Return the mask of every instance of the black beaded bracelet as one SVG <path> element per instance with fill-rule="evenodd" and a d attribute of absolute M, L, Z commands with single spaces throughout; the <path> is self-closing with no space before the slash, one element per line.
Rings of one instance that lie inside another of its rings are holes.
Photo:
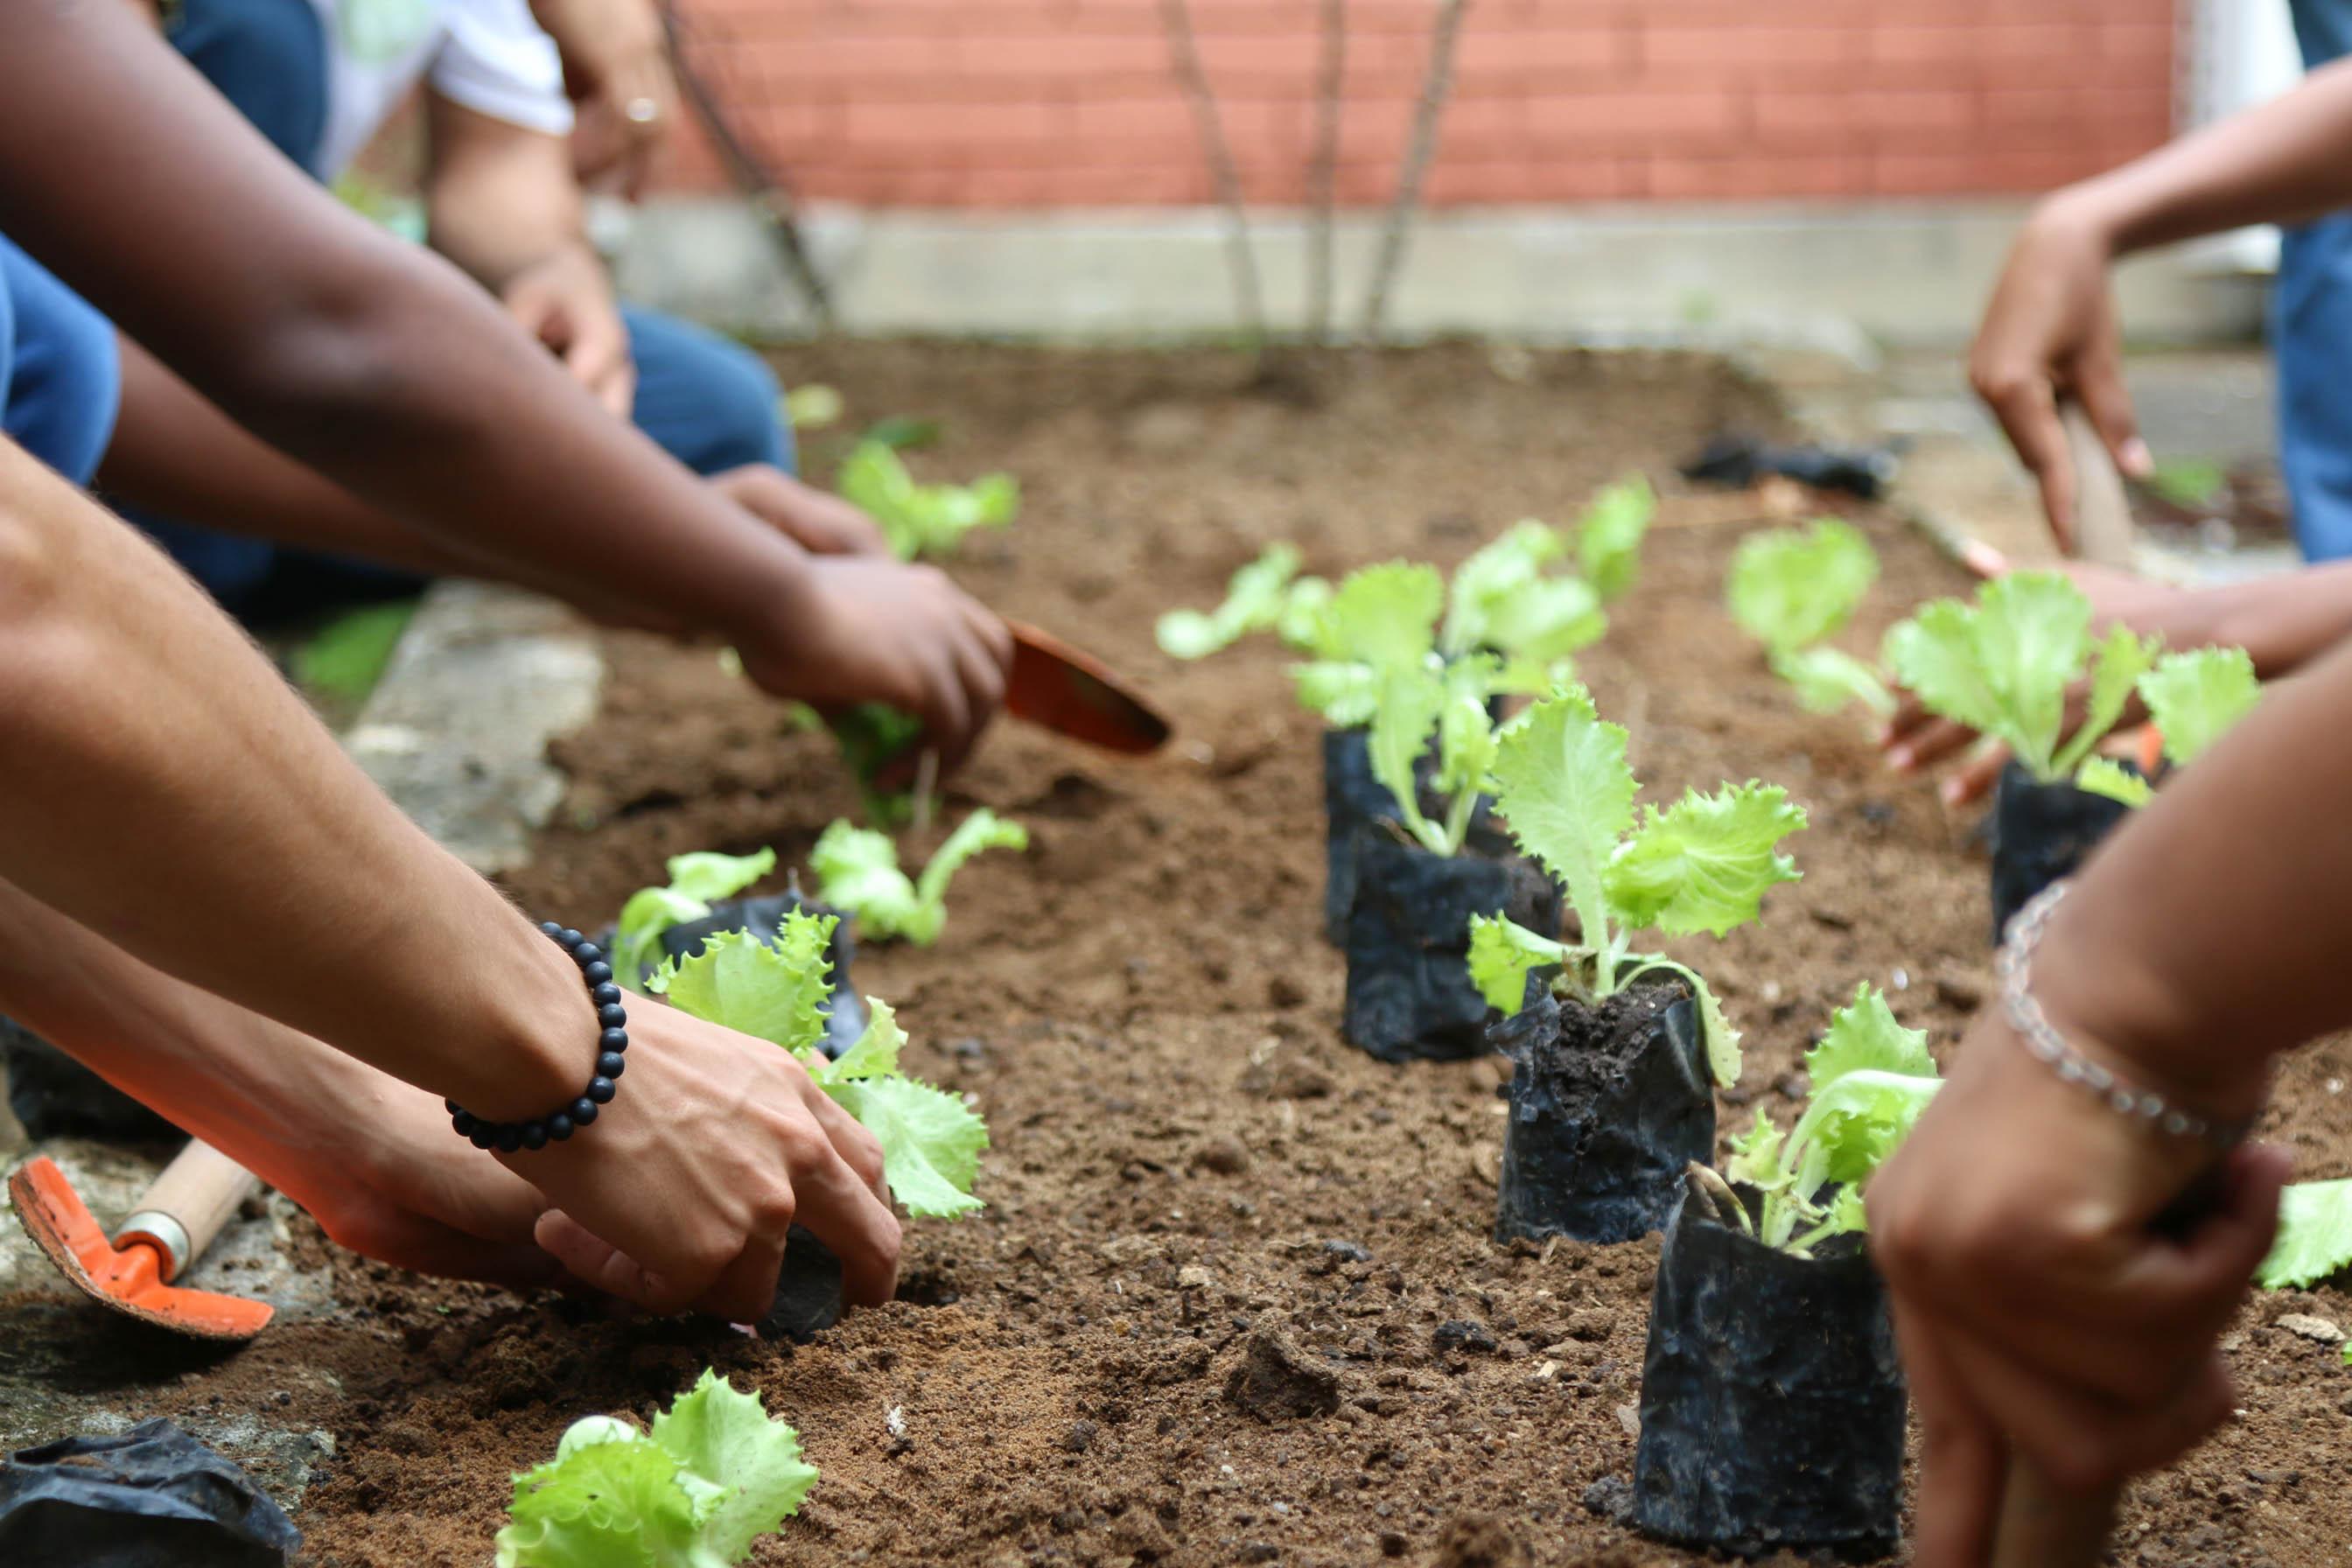
<path fill-rule="evenodd" d="M 579 966 L 596 1008 L 601 1030 L 595 1070 L 579 1097 L 550 1115 L 519 1122 L 499 1122 L 478 1117 L 451 1100 L 446 1101 L 455 1131 L 479 1148 L 509 1152 L 543 1148 L 550 1141 L 562 1142 L 596 1120 L 601 1107 L 614 1099 L 617 1079 L 624 1074 L 628 1042 L 622 991 L 603 952 L 578 931 L 548 921 L 539 928 L 569 954 Z"/>

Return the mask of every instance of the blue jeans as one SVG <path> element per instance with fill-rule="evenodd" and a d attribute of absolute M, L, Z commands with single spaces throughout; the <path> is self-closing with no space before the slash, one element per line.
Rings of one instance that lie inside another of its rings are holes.
<path fill-rule="evenodd" d="M 89 485 L 112 434 L 121 401 L 120 361 L 115 332 L 106 319 L 5 237 L 0 237 L 0 431 L 77 485 Z"/>
<path fill-rule="evenodd" d="M 2306 558 L 2314 562 L 2352 557 L 2352 213 L 2337 213 L 2285 232 L 2273 299 L 2271 333 L 2276 367 L 2282 469 L 2289 491 L 2297 539 Z M 2352 54 L 2352 0 L 2290 0 L 2298 40 L 2307 68 Z"/>
<path fill-rule="evenodd" d="M 714 333 L 660 312 L 623 306 L 637 374 L 634 416 L 637 427 L 686 467 L 706 475 L 756 462 L 793 470 L 795 457 L 775 377 L 757 354 Z M 312 173 L 326 116 L 327 56 L 323 31 L 311 0 L 186 0 L 171 41 L 280 152 Z M 323 584 L 317 559 L 262 542 L 142 517 L 139 521 L 227 606 L 241 613 L 277 579 L 281 602 L 289 573 Z M 395 590 L 415 581 L 359 569 L 342 574 L 362 589 L 372 579 Z"/>

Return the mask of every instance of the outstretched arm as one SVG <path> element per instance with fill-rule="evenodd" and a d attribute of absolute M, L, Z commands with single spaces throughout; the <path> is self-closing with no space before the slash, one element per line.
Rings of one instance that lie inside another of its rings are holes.
<path fill-rule="evenodd" d="M 2011 1445 L 2064 1485 L 2089 1490 L 2175 1458 L 2228 1415 L 2233 1395 L 2215 1343 L 2270 1242 L 2285 1160 L 2282 1152 L 2243 1148 L 2222 1161 L 2211 1216 L 2184 1236 L 2160 1235 L 2155 1224 L 2215 1154 L 2126 1117 L 2035 1059 L 1992 1007 L 1971 1027 L 1946 1088 L 1869 1192 L 1874 1248 L 1889 1278 L 1925 1437 L 1917 1559 L 1922 1568 L 1979 1564 Z M 2352 826 L 2340 808 L 2352 771 L 2352 648 L 2341 648 L 2278 688 L 2213 750 L 2179 773 L 2098 853 L 2053 916 L 2033 970 L 2035 993 L 2053 1023 L 2082 1052 L 2135 1086 L 2219 1119 L 2244 1117 L 2262 1104 L 2273 1058 L 2314 1037 L 2352 1026 L 2352 971 L 2341 962 L 2341 934 L 2352 919 Z"/>
<path fill-rule="evenodd" d="M 744 650 L 747 669 L 772 689 L 823 704 L 878 699 L 921 714 L 949 762 L 967 748 L 1000 697 L 1011 644 L 1001 625 L 936 575 L 861 562 L 821 563 L 709 489 L 604 412 L 460 273 L 346 212 L 284 162 L 124 6 L 95 1 L 0 0 L 0 142 L 42 149 L 41 156 L 0 161 L 0 225 L 236 420 L 415 527 L 562 583 L 570 598 L 635 604 L 646 625 L 719 634 Z"/>
<path fill-rule="evenodd" d="M 2121 376 L 2120 332 L 2105 275 L 2113 261 L 2133 252 L 2249 224 L 2297 222 L 2352 203 L 2352 61 L 2315 70 L 2300 88 L 2270 103 L 2189 135 L 2118 169 L 2063 189 L 2042 203 L 2015 243 L 1982 321 L 1969 359 L 1971 378 L 2041 486 L 2045 511 L 2063 545 L 2071 541 L 2076 483 L 2057 410 L 2062 398 L 2079 398 L 2125 471 L 2144 476 L 2151 467 Z"/>
<path fill-rule="evenodd" d="M 500 1121 L 541 1117 L 579 1095 L 597 1054 L 598 1020 L 575 965 L 482 880 L 433 843 L 369 784 L 256 651 L 152 546 L 13 445 L 0 440 L 0 879 L 152 968 L 332 1046 L 394 1078 Z M 846 1260 L 856 1300 L 886 1299 L 894 1277 L 898 1233 L 882 1191 L 878 1148 L 782 1051 L 649 1002 L 628 1010 L 633 1042 L 624 1090 L 594 1125 L 565 1142 L 500 1157 L 562 1214 L 541 1218 L 538 1238 L 590 1282 L 668 1310 L 700 1301 L 745 1321 L 763 1312 L 795 1215 Z"/>

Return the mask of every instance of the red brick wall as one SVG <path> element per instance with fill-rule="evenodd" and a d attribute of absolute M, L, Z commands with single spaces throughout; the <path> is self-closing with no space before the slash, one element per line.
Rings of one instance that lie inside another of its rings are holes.
<path fill-rule="evenodd" d="M 2170 132 L 2175 39 L 2172 0 L 1469 0 L 1455 91 L 1428 192 L 1435 205 L 1741 198 L 1874 198 L 2036 191 L 2147 150 Z M 1172 78 L 1159 0 L 684 0 L 700 61 L 747 131 L 803 195 L 869 205 L 1017 208 L 1202 204 L 1210 183 L 1187 109 Z M 1293 205 L 1303 200 L 1318 43 L 1317 0 L 1191 0 L 1200 44 L 1254 203 Z M 1434 0 L 1352 0 L 1340 194 L 1348 205 L 1376 204 L 1391 193 L 1426 55 Z M 719 182 L 707 151 L 685 137 L 673 158 L 673 185 L 707 189 Z"/>

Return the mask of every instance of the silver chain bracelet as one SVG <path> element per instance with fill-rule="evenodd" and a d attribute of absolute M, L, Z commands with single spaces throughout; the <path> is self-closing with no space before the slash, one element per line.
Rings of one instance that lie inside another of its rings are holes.
<path fill-rule="evenodd" d="M 2013 917 L 1995 964 L 2005 1016 L 2031 1054 L 2063 1080 L 2095 1096 L 2118 1114 L 2168 1135 L 2199 1140 L 2224 1152 L 2245 1141 L 2256 1120 L 2251 1117 L 2224 1121 L 2184 1110 L 2158 1094 L 2127 1082 L 2109 1068 L 2084 1057 L 2052 1024 L 2031 989 L 2032 963 L 2053 914 L 2070 885 L 2062 879 L 2044 889 Z"/>

